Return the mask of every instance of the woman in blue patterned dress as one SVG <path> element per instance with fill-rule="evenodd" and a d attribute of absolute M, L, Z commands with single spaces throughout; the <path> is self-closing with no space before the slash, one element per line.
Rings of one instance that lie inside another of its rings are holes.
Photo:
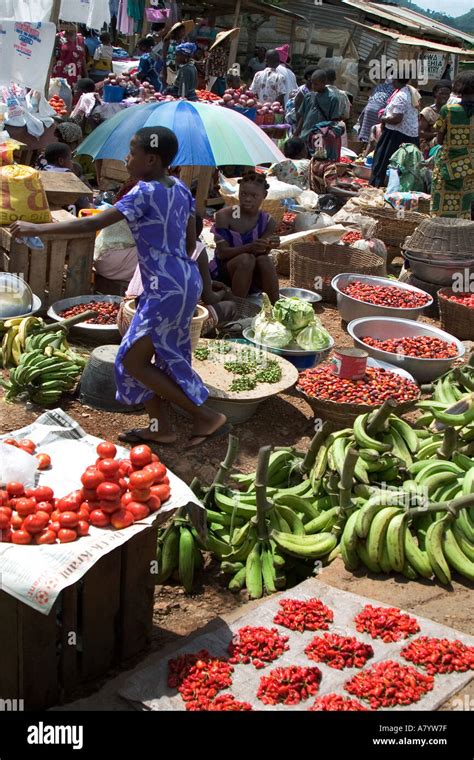
<path fill-rule="evenodd" d="M 177 138 L 171 130 L 159 126 L 139 130 L 131 142 L 127 165 L 131 177 L 137 180 L 136 186 L 112 208 L 91 217 L 61 224 L 39 225 L 17 222 L 11 228 L 12 234 L 19 237 L 92 233 L 126 219 L 136 242 L 144 291 L 129 329 L 124 337 L 116 359 L 117 398 L 128 405 L 143 403 L 150 417 L 148 428 L 135 430 L 124 437 L 131 442 L 150 440 L 159 443 L 173 443 L 176 437 L 163 405 L 163 399 L 176 404 L 193 417 L 193 428 L 189 446 L 195 446 L 228 430 L 225 416 L 204 406 L 208 393 L 200 378 L 192 368 L 189 328 L 202 288 L 198 266 L 190 257 L 196 246 L 194 202 L 190 192 L 184 184 L 168 175 L 167 170 L 178 150 Z"/>

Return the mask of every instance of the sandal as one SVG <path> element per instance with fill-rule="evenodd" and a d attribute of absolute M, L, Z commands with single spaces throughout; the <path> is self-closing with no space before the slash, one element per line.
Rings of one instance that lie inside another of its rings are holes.
<path fill-rule="evenodd" d="M 214 432 L 207 435 L 197 435 L 192 437 L 197 439 L 194 443 L 186 445 L 184 448 L 186 450 L 194 448 L 208 442 L 226 435 L 233 429 L 233 425 L 229 423 L 225 423 Z"/>

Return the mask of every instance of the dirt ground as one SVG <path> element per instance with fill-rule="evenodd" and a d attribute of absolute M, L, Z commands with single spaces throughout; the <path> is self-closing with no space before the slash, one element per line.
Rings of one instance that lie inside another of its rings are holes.
<path fill-rule="evenodd" d="M 430 581 L 410 582 L 403 578 L 370 576 L 364 573 L 348 573 L 339 559 L 323 570 L 324 582 L 407 610 L 468 633 L 472 632 L 472 585 L 467 581 L 455 582 L 449 591 Z M 227 590 L 224 580 L 220 578 L 217 565 L 211 563 L 209 569 L 200 575 L 195 593 L 189 597 L 176 585 L 157 586 L 155 594 L 154 617 L 154 635 L 150 650 L 143 655 L 149 655 L 205 626 L 216 617 L 239 612 L 239 608 L 247 602 L 244 592 L 236 596 Z M 247 422 L 234 428 L 234 433 L 239 437 L 240 449 L 236 465 L 243 473 L 254 469 L 258 450 L 263 445 L 295 445 L 304 448 L 313 433 L 312 410 L 295 390 L 269 399 L 260 405 L 256 414 Z M 190 423 L 172 412 L 178 436 L 177 444 L 156 449 L 165 464 L 188 484 L 197 473 L 203 483 L 209 482 L 225 452 L 225 440 L 216 440 L 193 452 L 183 452 L 182 446 L 189 435 Z M 62 404 L 65 411 L 76 419 L 88 433 L 113 441 L 123 429 L 141 426 L 145 423 L 144 415 L 104 413 L 87 408 L 71 398 Z M 77 693 L 77 698 L 84 698 L 88 692 L 93 695 L 68 708 L 126 710 L 131 708 L 115 694 L 117 684 L 124 680 L 125 672 L 114 671 L 107 680 L 91 684 L 89 689 Z M 33 405 L 15 404 L 7 406 L 2 404 L 0 408 L 0 434 L 10 432 L 32 422 L 43 411 Z M 344 331 L 336 307 L 318 307 L 319 316 L 335 340 L 336 346 L 352 346 L 352 341 Z M 462 703 L 474 705 L 474 681 L 457 696 L 466 701 Z M 460 709 L 452 699 L 441 709 Z M 126 664 L 128 668 L 136 666 L 137 660 Z"/>

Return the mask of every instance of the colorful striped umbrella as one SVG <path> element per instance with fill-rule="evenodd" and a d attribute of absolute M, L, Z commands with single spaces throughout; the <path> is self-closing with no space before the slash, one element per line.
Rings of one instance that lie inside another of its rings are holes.
<path fill-rule="evenodd" d="M 284 156 L 270 138 L 253 121 L 231 109 L 212 104 L 180 100 L 135 106 L 123 110 L 99 126 L 80 146 L 77 152 L 91 156 L 95 159 L 109 159 L 124 160 L 128 154 L 131 137 L 141 128 L 157 126 L 168 127 L 176 134 L 179 144 L 178 154 L 173 164 L 177 166 L 206 166 L 237 165 L 254 166 L 258 164 L 273 163 L 284 160 Z"/>

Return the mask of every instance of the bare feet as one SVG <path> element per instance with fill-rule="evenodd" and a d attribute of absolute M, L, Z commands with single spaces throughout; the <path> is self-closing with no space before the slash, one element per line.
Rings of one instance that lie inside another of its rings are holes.
<path fill-rule="evenodd" d="M 222 429 L 222 433 L 227 432 L 227 419 L 225 415 L 214 411 L 205 407 L 200 407 L 200 412 L 199 417 L 195 418 L 191 437 L 185 448 L 192 448 L 199 445 L 214 436 Z"/>

